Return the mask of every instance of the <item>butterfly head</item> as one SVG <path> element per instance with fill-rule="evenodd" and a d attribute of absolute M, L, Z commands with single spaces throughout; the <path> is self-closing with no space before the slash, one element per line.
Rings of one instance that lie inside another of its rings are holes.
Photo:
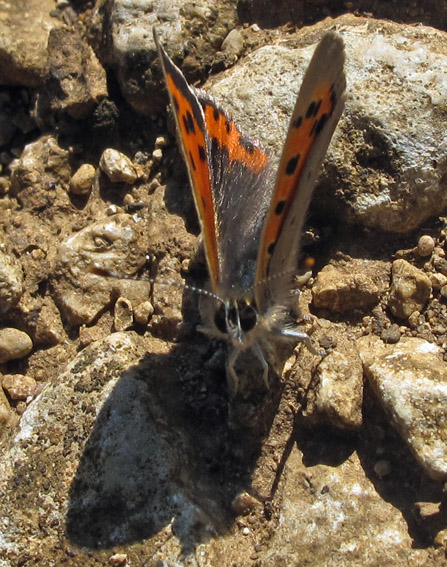
<path fill-rule="evenodd" d="M 236 346 L 245 345 L 247 334 L 255 328 L 258 322 L 258 313 L 255 305 L 251 301 L 245 300 L 233 300 L 221 303 L 217 308 L 214 314 L 214 324 L 216 328 L 221 334 L 226 335 L 231 342 Z"/>

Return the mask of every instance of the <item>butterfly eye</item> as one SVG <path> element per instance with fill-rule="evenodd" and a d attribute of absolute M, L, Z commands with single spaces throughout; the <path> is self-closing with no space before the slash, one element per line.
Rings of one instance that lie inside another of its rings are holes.
<path fill-rule="evenodd" d="M 227 327 L 226 310 L 225 305 L 221 304 L 217 309 L 214 316 L 214 322 L 216 326 L 217 329 L 223 333 L 227 333 L 228 331 Z"/>
<path fill-rule="evenodd" d="M 251 330 L 255 327 L 258 318 L 256 309 L 249 305 L 245 304 L 239 308 L 239 314 L 240 324 L 242 331 L 247 332 Z"/>

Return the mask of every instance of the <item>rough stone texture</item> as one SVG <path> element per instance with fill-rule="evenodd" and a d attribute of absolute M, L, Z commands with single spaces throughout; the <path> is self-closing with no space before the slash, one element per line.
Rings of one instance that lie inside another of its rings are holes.
<path fill-rule="evenodd" d="M 337 266 L 327 265 L 319 272 L 312 290 L 314 307 L 328 309 L 329 311 L 340 312 L 351 311 L 357 309 L 367 309 L 378 303 L 381 297 L 388 288 L 389 269 L 383 262 L 353 259 L 348 258 L 344 261 L 337 262 Z"/>
<path fill-rule="evenodd" d="M 327 423 L 337 428 L 351 430 L 359 429 L 362 424 L 363 376 L 361 362 L 354 350 L 346 354 L 336 351 L 326 356 L 320 363 L 316 372 L 313 387 L 308 396 L 306 412 L 306 417 L 317 423 Z"/>
<path fill-rule="evenodd" d="M 162 109 L 165 102 L 159 80 L 154 80 L 153 71 L 156 54 L 151 32 L 155 25 L 163 43 L 176 54 L 176 59 L 181 58 L 190 78 L 203 71 L 203 66 L 210 66 L 214 59 L 215 45 L 219 48 L 228 32 L 228 26 L 236 22 L 236 8 L 233 1 L 220 2 L 218 7 L 204 0 L 199 0 L 194 2 L 153 0 L 142 2 L 138 0 L 119 0 L 112 2 L 104 2 L 99 5 L 95 18 L 97 51 L 103 64 L 114 69 L 124 96 L 129 103 L 140 113 L 151 115 Z M 193 45 L 195 53 L 194 57 L 188 57 L 188 52 Z M 191 26 L 198 32 L 193 33 Z"/>
<path fill-rule="evenodd" d="M 8 394 L 12 400 L 27 400 L 29 397 L 34 396 L 37 390 L 37 383 L 33 378 L 19 374 L 13 374 L 9 375 L 4 375 L 1 380 L 1 384 L 3 388 Z"/>
<path fill-rule="evenodd" d="M 440 357 L 440 349 L 435 345 L 421 339 L 413 338 L 403 338 L 397 345 L 384 345 L 377 337 L 363 337 L 357 342 L 367 378 L 390 417 L 394 426 L 411 449 L 419 462 L 429 475 L 436 479 L 447 480 L 447 366 Z"/>
<path fill-rule="evenodd" d="M 388 306 L 394 315 L 402 319 L 407 319 L 416 311 L 421 311 L 425 306 L 430 296 L 432 290 L 431 285 L 430 278 L 420 270 L 403 259 L 394 260 L 392 267 L 392 283 L 390 291 L 390 297 L 388 301 Z"/>
<path fill-rule="evenodd" d="M 43 115 L 43 108 L 48 104 L 53 113 L 64 112 L 77 119 L 85 118 L 101 100 L 105 99 L 108 95 L 105 71 L 100 64 L 93 50 L 84 40 L 76 27 L 51 30 L 48 45 L 49 73 L 46 78 L 45 87 L 39 100 L 40 114 Z"/>
<path fill-rule="evenodd" d="M 113 302 L 114 288 L 118 292 L 120 285 L 120 278 L 107 278 L 88 272 L 94 265 L 118 274 L 133 275 L 145 264 L 145 245 L 142 240 L 141 227 L 131 216 L 121 213 L 88 226 L 62 243 L 58 253 L 58 266 L 55 281 L 56 301 L 64 317 L 75 324 L 90 323 L 109 305 Z M 140 303 L 149 296 L 150 282 L 136 281 L 132 287 L 140 289 Z"/>
<path fill-rule="evenodd" d="M 68 199 L 66 195 L 71 175 L 71 170 L 69 152 L 59 146 L 58 142 L 54 136 L 44 136 L 25 147 L 19 159 L 14 162 L 12 166 L 13 173 L 11 179 L 11 194 L 16 197 L 27 209 L 36 209 L 53 206 L 57 199 L 64 200 L 68 206 Z"/>
<path fill-rule="evenodd" d="M 326 212 L 341 219 L 389 231 L 406 232 L 415 228 L 431 216 L 443 214 L 447 201 L 443 180 L 447 172 L 447 148 L 441 116 L 446 102 L 447 82 L 447 49 L 443 32 L 423 27 L 416 28 L 346 16 L 336 21 L 325 22 L 315 28 L 301 30 L 293 39 L 263 47 L 252 53 L 218 78 L 214 78 L 205 86 L 232 115 L 247 133 L 258 138 L 278 159 L 302 76 L 313 52 L 314 45 L 325 29 L 336 29 L 342 36 L 346 45 L 348 93 L 346 108 L 329 149 L 325 171 L 320 179 L 320 192 L 316 194 L 314 203 L 319 213 Z M 409 112 L 396 112 L 405 107 Z"/>
<path fill-rule="evenodd" d="M 132 184 L 137 178 L 137 174 L 130 159 L 127 156 L 116 150 L 110 148 L 105 149 L 100 159 L 99 165 L 101 169 L 108 177 L 113 182 L 122 182 Z"/>
<path fill-rule="evenodd" d="M 49 34 L 52 28 L 59 27 L 62 23 L 55 18 L 51 17 L 50 13 L 55 7 L 54 0 L 16 0 L 12 1 L 3 1 L 0 5 L 0 84 L 7 85 L 22 85 L 34 87 L 42 83 L 48 69 L 47 60 L 47 43 Z"/>
<path fill-rule="evenodd" d="M 10 310 L 13 306 L 17 304 L 23 292 L 23 275 L 19 261 L 11 255 L 0 249 L 0 313 L 5 313 Z"/>

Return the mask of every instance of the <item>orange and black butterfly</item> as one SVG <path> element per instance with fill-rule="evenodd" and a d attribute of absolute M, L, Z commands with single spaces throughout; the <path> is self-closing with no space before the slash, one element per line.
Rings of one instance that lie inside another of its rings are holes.
<path fill-rule="evenodd" d="M 160 57 L 201 227 L 211 286 L 209 316 L 202 330 L 228 339 L 233 348 L 228 361 L 228 372 L 236 390 L 238 381 L 234 366 L 240 351 L 250 348 L 256 353 L 262 366 L 264 382 L 268 388 L 268 364 L 265 358 L 265 344 L 277 339 L 304 341 L 312 352 L 316 352 L 307 334 L 294 327 L 290 316 L 293 282 L 297 269 L 302 227 L 319 170 L 344 106 L 345 81 L 344 68 L 344 45 L 340 36 L 332 32 L 325 34 L 316 49 L 303 80 L 294 109 L 275 180 L 267 152 L 242 132 L 224 110 L 207 94 L 190 86 L 162 47 L 154 29 L 154 37 Z"/>

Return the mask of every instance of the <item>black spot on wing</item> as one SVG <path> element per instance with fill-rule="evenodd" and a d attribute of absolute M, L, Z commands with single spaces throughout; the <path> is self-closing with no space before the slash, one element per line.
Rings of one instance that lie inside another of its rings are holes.
<path fill-rule="evenodd" d="M 286 175 L 290 176 L 291 174 L 292 176 L 295 171 L 297 166 L 300 158 L 300 154 L 297 154 L 297 155 L 289 159 L 285 171 Z"/>
<path fill-rule="evenodd" d="M 267 249 L 268 254 L 271 255 L 273 254 L 275 248 L 276 242 L 271 242 Z"/>
<path fill-rule="evenodd" d="M 198 145 L 199 157 L 202 162 L 205 162 L 206 160 L 206 153 L 205 148 L 201 145 L 200 144 Z"/>
<path fill-rule="evenodd" d="M 293 126 L 294 128 L 299 129 L 301 126 L 303 121 L 302 116 L 300 116 L 294 121 Z"/>
<path fill-rule="evenodd" d="M 190 153 L 192 152 L 189 152 L 189 156 L 191 165 L 193 170 L 195 171 L 196 169 L 195 161 L 192 154 Z"/>
<path fill-rule="evenodd" d="M 228 135 L 229 133 L 230 135 L 231 129 L 231 124 L 229 120 L 226 120 L 225 123 L 225 127 Z"/>
<path fill-rule="evenodd" d="M 193 117 L 190 111 L 188 109 L 187 114 L 183 116 L 183 121 L 186 131 L 188 134 L 193 133 L 195 133 L 195 125 Z"/>
<path fill-rule="evenodd" d="M 174 95 L 173 97 L 173 102 L 176 113 L 178 114 L 179 108 L 179 104 L 177 99 Z"/>
<path fill-rule="evenodd" d="M 215 121 L 217 122 L 219 119 L 220 114 L 217 108 L 214 108 L 213 111 L 213 116 Z"/>
<path fill-rule="evenodd" d="M 319 135 L 327 121 L 328 116 L 327 115 L 325 112 L 320 118 L 317 123 L 315 130 L 315 134 L 318 135 Z"/>
<path fill-rule="evenodd" d="M 286 202 L 285 200 L 282 200 L 278 202 L 275 209 L 275 215 L 280 215 L 283 213 Z"/>
<path fill-rule="evenodd" d="M 241 135 L 239 138 L 239 143 L 249 154 L 253 154 L 255 150 L 254 144 L 246 137 Z"/>

